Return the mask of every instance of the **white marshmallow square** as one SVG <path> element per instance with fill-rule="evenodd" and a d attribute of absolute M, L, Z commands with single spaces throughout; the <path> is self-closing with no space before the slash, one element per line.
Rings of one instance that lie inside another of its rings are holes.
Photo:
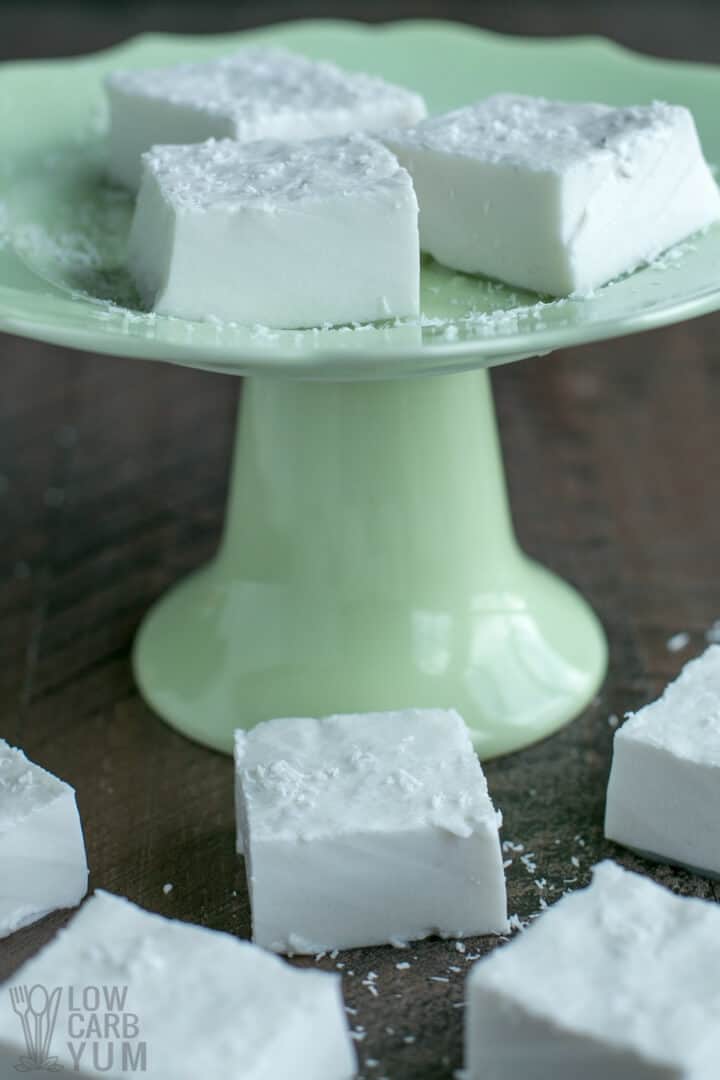
<path fill-rule="evenodd" d="M 295 143 L 261 142 L 246 145 L 229 140 L 198 145 L 157 147 L 144 156 L 145 171 L 129 241 L 129 265 L 144 301 L 157 312 L 193 319 L 214 318 L 242 323 L 291 328 L 370 321 L 416 315 L 419 310 L 419 249 L 417 203 L 409 175 L 383 145 L 362 135 Z"/>
<path fill-rule="evenodd" d="M 66 783 L 27 759 L 23 752 L 0 739 L 0 939 L 40 919 L 54 910 L 77 906 L 87 891 L 88 873 L 84 840 L 74 790 Z"/>
<path fill-rule="evenodd" d="M 420 207 L 421 246 L 441 263 L 460 271 L 490 276 L 517 286 L 552 295 L 583 294 L 648 261 L 720 217 L 720 195 L 702 153 L 692 115 L 686 108 L 660 104 L 625 108 L 561 102 L 500 93 L 478 103 L 444 115 L 430 117 L 412 129 L 389 133 L 384 139 L 412 175 Z"/>
<path fill-rule="evenodd" d="M 592 885 L 558 901 L 523 934 L 472 967 L 466 990 L 465 1060 L 467 1080 L 701 1080 L 715 1078 L 720 1057 L 720 981 L 720 906 L 706 901 L 675 896 L 658 884 L 606 861 L 595 868 Z"/>
<path fill-rule="evenodd" d="M 140 181 L 140 156 L 154 145 L 183 144 L 228 137 L 246 142 L 264 139 L 294 141 L 416 123 L 427 114 L 422 96 L 371 75 L 343 71 L 332 63 L 314 61 L 281 49 L 250 47 L 215 60 L 144 70 L 115 71 L 105 80 L 110 112 L 110 173 L 113 179 L 134 189 Z"/>
<path fill-rule="evenodd" d="M 0 994 L 0 1076 L 16 1076 L 15 1065 L 31 1057 L 35 1040 L 35 1011 L 27 1015 L 28 998 L 33 1011 L 47 1004 L 55 1011 L 49 1043 L 44 1020 L 40 1030 L 46 1055 L 65 1075 L 126 1080 L 129 1075 L 146 1076 L 154 1080 L 265 1080 L 348 1080 L 355 1075 L 356 1062 L 343 1008 L 339 976 L 318 971 L 302 971 L 234 936 L 154 915 L 120 898 L 99 892 L 89 899 L 65 930 L 19 970 Z M 24 1013 L 29 1025 L 29 1038 L 22 1020 Z"/>
<path fill-rule="evenodd" d="M 630 716 L 614 736 L 613 760 L 607 794 L 605 836 L 648 857 L 686 867 L 708 875 L 720 877 L 720 645 L 711 645 L 702 656 L 688 663 L 659 699 Z"/>
<path fill-rule="evenodd" d="M 465 725 L 455 711 L 409 710 L 401 712 L 334 716 L 323 719 L 277 719 L 236 734 L 236 791 L 239 852 L 244 852 L 252 907 L 254 941 L 278 952 L 304 953 L 415 940 L 434 934 L 457 937 L 507 930 L 505 883 L 499 839 L 499 821 Z"/>

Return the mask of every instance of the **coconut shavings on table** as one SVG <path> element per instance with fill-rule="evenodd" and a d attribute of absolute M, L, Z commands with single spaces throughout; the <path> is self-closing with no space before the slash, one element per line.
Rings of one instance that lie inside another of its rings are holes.
<path fill-rule="evenodd" d="M 666 645 L 669 652 L 677 652 L 681 651 L 687 647 L 690 641 L 690 636 L 687 632 L 683 631 L 673 635 L 667 640 Z"/>

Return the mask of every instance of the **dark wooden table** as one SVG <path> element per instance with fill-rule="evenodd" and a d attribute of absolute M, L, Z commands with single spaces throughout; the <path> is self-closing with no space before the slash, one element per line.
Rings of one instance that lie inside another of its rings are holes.
<path fill-rule="evenodd" d="M 248 936 L 249 912 L 242 865 L 235 858 L 231 761 L 192 745 L 167 729 L 140 700 L 130 672 L 129 648 L 143 612 L 173 581 L 212 554 L 220 528 L 238 383 L 233 379 L 148 363 L 97 357 L 3 336 L 0 340 L 0 733 L 77 787 L 94 886 L 120 893 L 157 912 Z M 681 892 L 720 900 L 720 888 L 695 876 L 645 864 L 602 840 L 602 817 L 613 730 L 608 718 L 649 700 L 704 643 L 704 631 L 720 614 L 720 506 L 715 494 L 720 458 L 720 320 L 720 314 L 631 339 L 568 351 L 499 369 L 493 375 L 518 534 L 527 550 L 577 584 L 601 613 L 611 644 L 610 676 L 599 698 L 575 724 L 542 745 L 487 766 L 492 793 L 505 814 L 505 837 L 522 846 L 508 871 L 510 910 L 525 919 L 569 888 L 587 883 L 592 864 L 608 854 Z M 449 1079 L 461 1063 L 463 977 L 468 963 L 449 943 L 430 940 L 401 955 L 391 949 L 362 950 L 340 956 L 352 1024 L 367 1033 L 357 1044 L 366 1077 L 411 1080 Z M 720 61 L 720 8 L 701 3 L 451 4 L 442 13 L 523 32 L 601 31 L 647 51 Z M 146 29 L 229 30 L 286 13 L 278 8 L 79 7 L 30 5 L 0 8 L 0 58 L 82 52 Z M 0 979 L 7 977 L 67 920 L 59 914 L 0 943 Z M 665 645 L 676 631 L 689 631 L 691 643 L 679 653 Z M 425 3 L 410 9 L 399 0 L 382 14 L 432 13 Z M 470 956 L 487 950 L 490 941 L 468 942 Z M 363 983 L 376 971 L 377 997 Z M 326 957 L 317 965 L 331 971 L 337 963 Z M 360 6 L 348 3 L 342 11 L 360 15 Z"/>

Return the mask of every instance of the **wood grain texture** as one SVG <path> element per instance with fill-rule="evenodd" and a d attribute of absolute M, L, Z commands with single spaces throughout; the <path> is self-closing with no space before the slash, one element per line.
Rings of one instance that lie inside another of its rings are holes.
<path fill-rule="evenodd" d="M 248 936 L 249 912 L 242 865 L 235 857 L 231 763 L 172 734 L 140 701 L 131 676 L 128 651 L 143 611 L 168 585 L 213 553 L 220 529 L 238 385 L 229 378 L 140 362 L 85 355 L 3 336 L 0 340 L 0 733 L 76 786 L 86 830 L 93 886 L 119 892 L 155 911 Z M 602 817 L 612 738 L 608 717 L 649 701 L 704 642 L 704 631 L 720 614 L 720 510 L 714 496 L 720 460 L 720 315 L 638 337 L 572 350 L 498 369 L 493 376 L 517 530 L 526 549 L 576 584 L 599 610 L 610 637 L 611 661 L 609 681 L 592 707 L 567 730 L 533 749 L 487 766 L 492 793 L 505 815 L 504 837 L 525 846 L 508 870 L 511 912 L 527 917 L 568 889 L 586 883 L 592 863 L 609 854 L 684 893 L 720 900 L 720 887 L 688 874 L 645 864 L 602 841 Z M 467 957 L 487 950 L 493 943 L 477 939 L 463 957 L 450 942 L 429 941 L 402 953 L 391 949 L 363 950 L 317 961 L 329 971 L 341 962 L 351 1023 L 367 1032 L 357 1043 L 366 1077 L 396 1080 L 448 1080 L 461 1064 L 462 996 Z M 450 5 L 444 13 L 524 32 L 602 31 L 650 51 L 719 61 L 719 13 L 711 4 L 655 5 L 641 5 L 540 3 Z M 261 9 L 131 7 L 103 12 L 54 5 L 42 34 L 25 6 L 0 13 L 2 57 L 85 51 L 145 28 L 220 30 L 260 21 Z M 61 913 L 0 943 L 0 979 L 7 978 L 67 920 Z M 669 653 L 665 641 L 679 629 L 690 632 L 690 645 L 681 653 Z M 377 997 L 363 983 L 376 971 Z M 381 13 L 409 13 L 400 2 Z"/>

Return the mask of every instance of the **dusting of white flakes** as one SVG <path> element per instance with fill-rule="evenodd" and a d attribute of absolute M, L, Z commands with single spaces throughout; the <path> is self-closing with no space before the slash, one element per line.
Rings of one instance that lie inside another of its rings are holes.
<path fill-rule="evenodd" d="M 367 112 L 367 123 L 355 126 L 369 126 L 373 119 L 382 126 L 398 123 L 412 123 L 425 113 L 422 99 L 416 94 L 371 75 L 345 71 L 330 62 L 314 61 L 282 49 L 252 47 L 212 60 L 153 69 L 117 71 L 108 76 L 107 85 L 111 92 L 163 101 L 201 111 L 233 124 L 234 130 L 226 132 L 238 138 L 258 138 L 258 131 L 270 124 L 302 124 L 315 115 L 320 121 L 347 122 L 354 114 L 361 121 Z M 306 132 L 299 137 L 311 137 L 312 132 Z"/>
<path fill-rule="evenodd" d="M 519 304 L 517 295 L 504 293 L 504 300 L 512 306 L 494 308 L 488 311 L 471 310 L 450 320 L 445 317 L 420 314 L 419 325 L 426 330 L 436 329 L 446 341 L 454 341 L 457 337 L 456 330 L 481 331 L 488 334 L 511 333 L 519 328 L 520 323 L 529 323 L 532 328 L 540 331 L 547 328 L 546 319 L 548 313 L 561 308 L 570 302 L 570 298 L 563 297 L 550 301 L 539 300 L 533 303 Z M 410 325 L 416 320 L 406 319 L 397 321 L 396 325 Z M 457 303 L 456 298 L 452 298 L 451 303 Z"/>
<path fill-rule="evenodd" d="M 523 843 L 516 843 L 510 840 L 504 840 L 502 843 L 502 848 L 504 852 L 520 853 L 525 850 Z"/>
<path fill-rule="evenodd" d="M 676 680 L 667 687 L 660 698 L 630 716 L 615 738 L 626 740 L 637 740 L 669 751 L 678 757 L 708 765 L 720 765 L 720 645 L 711 644 L 701 656 L 688 662 Z"/>
<path fill-rule="evenodd" d="M 300 836 L 306 841 L 329 833 L 344 835 L 358 829 L 405 829 L 416 823 L 443 829 L 457 836 L 469 836 L 476 826 L 498 828 L 487 785 L 464 723 L 455 713 L 429 710 L 408 710 L 403 712 L 295 720 L 273 720 L 237 737 L 237 761 L 247 808 L 255 814 L 255 835 Z M 406 942 L 398 938 L 392 942 L 398 948 L 406 948 Z"/>
<path fill-rule="evenodd" d="M 265 341 L 269 343 L 276 342 L 279 338 L 279 333 L 262 324 L 257 323 L 253 325 L 251 332 L 251 337 L 253 341 Z"/>
<path fill-rule="evenodd" d="M 29 761 L 23 752 L 10 746 L 6 741 L 0 739 L 0 832 L 7 826 L 17 823 L 36 810 L 51 803 L 62 794 L 70 790 L 68 785 L 37 765 Z"/>
<path fill-rule="evenodd" d="M 651 105 L 616 108 L 601 104 L 569 103 L 509 93 L 498 93 L 479 102 L 447 113 L 429 117 L 413 128 L 390 132 L 389 145 L 407 149 L 422 148 L 439 153 L 472 158 L 486 163 L 559 173 L 577 164 L 612 156 L 619 174 L 627 176 L 632 172 L 634 153 L 639 139 L 670 140 L 683 110 L 660 102 Z"/>
<path fill-rule="evenodd" d="M 667 650 L 671 652 L 678 652 L 684 650 L 688 645 L 690 641 L 690 636 L 688 632 L 683 631 L 674 634 L 667 640 L 666 645 Z"/>
<path fill-rule="evenodd" d="M 648 267 L 654 270 L 671 270 L 679 268 L 681 260 L 688 254 L 696 250 L 696 244 L 692 241 L 685 241 L 675 245 L 661 254 L 652 259 L 647 263 Z M 699 234 L 701 235 L 708 230 L 700 230 Z"/>
<path fill-rule="evenodd" d="M 43 261 L 51 261 L 69 268 L 98 269 L 102 266 L 103 256 L 101 251 L 89 234 L 79 230 L 54 233 L 35 223 L 24 223 L 16 227 L 13 234 L 13 243 L 22 253 Z"/>
<path fill-rule="evenodd" d="M 537 871 L 537 864 L 535 861 L 535 852 L 528 852 L 520 857 L 521 862 L 529 874 L 534 875 Z"/>
<path fill-rule="evenodd" d="M 379 186 L 391 192 L 396 186 L 404 192 L 408 182 L 407 174 L 394 157 L 382 144 L 360 133 L 296 143 L 267 140 L 245 144 L 232 139 L 212 140 L 199 144 L 154 147 L 143 156 L 145 170 L 154 177 L 168 203 L 175 208 L 194 212 L 212 209 L 231 212 L 245 207 L 271 211 L 324 201 L 335 196 L 349 197 Z M 255 330 L 259 337 L 265 328 L 258 326 Z"/>

